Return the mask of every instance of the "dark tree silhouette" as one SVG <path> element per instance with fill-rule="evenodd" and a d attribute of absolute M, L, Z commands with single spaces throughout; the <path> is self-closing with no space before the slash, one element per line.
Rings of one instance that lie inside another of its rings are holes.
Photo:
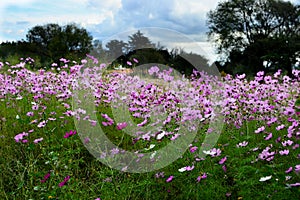
<path fill-rule="evenodd" d="M 234 73 L 248 72 L 255 73 L 260 70 L 269 71 L 276 70 L 280 68 L 286 70 L 290 75 L 298 54 L 299 57 L 300 41 L 300 6 L 280 0 L 230 0 L 220 2 L 215 10 L 209 12 L 208 17 L 209 37 L 217 46 L 218 53 L 222 53 L 226 57 L 223 61 L 227 62 L 226 68 L 229 72 Z"/>

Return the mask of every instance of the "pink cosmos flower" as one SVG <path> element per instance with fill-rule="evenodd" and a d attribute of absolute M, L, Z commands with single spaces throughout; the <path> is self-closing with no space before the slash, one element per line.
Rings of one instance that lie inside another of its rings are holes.
<path fill-rule="evenodd" d="M 42 141 L 44 139 L 42 138 L 37 138 L 39 139 L 35 139 L 34 142 L 36 144 Z"/>
<path fill-rule="evenodd" d="M 66 183 L 67 182 L 69 181 L 70 177 L 71 176 L 66 176 L 68 177 L 65 177 L 63 181 L 59 183 L 59 187 L 63 187 Z"/>
<path fill-rule="evenodd" d="M 244 141 L 236 145 L 239 149 L 239 147 L 244 147 L 248 145 L 248 142 L 246 141 Z"/>
<path fill-rule="evenodd" d="M 270 134 L 265 137 L 265 140 L 270 140 L 273 136 L 271 132 Z"/>
<path fill-rule="evenodd" d="M 293 167 L 291 167 L 284 172 L 286 173 L 290 173 L 293 169 Z"/>
<path fill-rule="evenodd" d="M 261 127 L 256 130 L 255 131 L 256 134 L 263 132 L 265 129 L 265 127 L 263 126 Z"/>
<path fill-rule="evenodd" d="M 14 138 L 16 142 L 21 142 L 19 141 L 23 140 L 23 137 L 28 136 L 28 133 L 22 132 L 24 133 L 21 133 L 15 136 Z"/>
<path fill-rule="evenodd" d="M 71 136 L 76 134 L 77 132 L 74 130 L 75 131 L 71 130 L 68 132 L 67 131 L 64 137 L 64 138 L 68 138 L 71 137 Z"/>
<path fill-rule="evenodd" d="M 295 172 L 298 173 L 300 172 L 300 164 L 298 165 L 296 165 L 295 168 Z"/>
<path fill-rule="evenodd" d="M 51 175 L 49 171 L 44 177 L 45 178 L 39 181 L 42 183 L 46 182 L 46 180 L 50 178 Z"/>
<path fill-rule="evenodd" d="M 200 182 L 202 178 L 203 179 L 206 179 L 207 178 L 207 174 L 205 172 L 202 176 L 198 176 L 197 178 L 197 182 Z"/>
<path fill-rule="evenodd" d="M 280 155 L 288 155 L 289 154 L 289 150 L 287 149 L 285 150 L 283 150 L 279 151 Z"/>
<path fill-rule="evenodd" d="M 175 134 L 169 139 L 172 141 L 176 139 L 181 135 L 179 134 L 175 133 L 177 134 Z"/>
<path fill-rule="evenodd" d="M 296 187 L 300 186 L 300 183 L 295 183 L 294 184 L 290 184 L 288 185 L 292 187 Z"/>
<path fill-rule="evenodd" d="M 225 173 L 226 173 L 227 170 L 226 165 L 223 165 L 222 168 Z"/>
<path fill-rule="evenodd" d="M 125 122 L 121 122 L 123 123 L 118 123 L 117 125 L 117 129 L 120 130 L 121 130 L 127 127 L 127 123 Z"/>
<path fill-rule="evenodd" d="M 168 178 L 167 179 L 166 181 L 167 183 L 172 181 L 174 177 L 175 176 L 171 176 Z"/>
<path fill-rule="evenodd" d="M 284 127 L 285 129 L 285 125 L 283 124 L 281 125 L 276 127 L 276 131 L 277 129 L 278 131 L 283 129 Z"/>
<path fill-rule="evenodd" d="M 219 163 L 221 165 L 225 163 L 227 159 L 226 155 L 225 157 L 220 160 Z"/>
<path fill-rule="evenodd" d="M 285 147 L 287 146 L 291 146 L 293 143 L 293 141 L 289 140 L 285 141 L 284 140 L 281 144 Z"/>
<path fill-rule="evenodd" d="M 37 126 L 39 128 L 45 127 L 48 121 L 49 120 L 44 120 L 40 122 Z"/>
<path fill-rule="evenodd" d="M 194 147 L 190 147 L 190 152 L 193 153 L 199 148 L 196 146 L 192 146 Z"/>

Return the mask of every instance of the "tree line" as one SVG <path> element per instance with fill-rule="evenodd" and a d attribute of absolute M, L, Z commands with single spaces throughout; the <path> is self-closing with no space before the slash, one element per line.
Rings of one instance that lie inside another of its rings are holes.
<path fill-rule="evenodd" d="M 249 75 L 253 75 L 259 71 L 274 72 L 281 69 L 291 76 L 292 69 L 299 67 L 298 63 L 300 58 L 300 5 L 295 5 L 290 2 L 286 2 L 281 0 L 228 0 L 219 2 L 216 9 L 210 11 L 207 16 L 208 35 L 210 40 L 215 44 L 217 52 L 221 56 L 219 60 L 215 62 L 220 71 L 231 74 L 244 73 Z M 38 25 L 29 30 L 25 40 L 13 42 L 4 42 L 0 44 L 0 58 L 4 60 L 11 56 L 28 57 L 36 58 L 40 63 L 39 67 L 49 66 L 54 62 L 58 63 L 61 57 L 77 61 L 86 57 L 86 54 L 90 54 L 97 55 L 100 61 L 113 61 L 112 65 L 122 64 L 126 67 L 126 61 L 136 58 L 141 64 L 148 63 L 159 63 L 169 65 L 181 72 L 188 74 L 192 72 L 193 65 L 183 58 L 188 57 L 197 61 L 197 65 L 204 67 L 208 66 L 208 60 L 202 56 L 194 53 L 188 53 L 181 49 L 169 49 L 154 43 L 140 31 L 128 36 L 128 41 L 116 40 L 111 40 L 103 47 L 101 41 L 95 40 L 85 29 L 72 24 L 61 26 L 57 24 L 47 24 L 42 26 Z"/>

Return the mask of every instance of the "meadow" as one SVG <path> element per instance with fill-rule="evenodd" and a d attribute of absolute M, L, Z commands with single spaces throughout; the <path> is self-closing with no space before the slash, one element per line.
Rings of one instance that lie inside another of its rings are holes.
<path fill-rule="evenodd" d="M 279 71 L 271 75 L 260 72 L 251 80 L 247 80 L 244 75 L 217 77 L 195 71 L 190 78 L 176 77 L 171 70 L 162 70 L 157 67 L 148 68 L 149 77 L 146 81 L 130 75 L 107 71 L 105 65 L 91 57 L 78 63 L 61 58 L 62 67 L 48 70 L 31 71 L 28 66 L 35 60 L 28 58 L 12 64 L 0 62 L 0 199 L 240 199 L 300 199 L 300 70 L 293 70 L 292 78 L 284 75 Z M 158 156 L 154 153 L 176 142 L 180 140 L 179 151 L 183 151 L 182 155 L 170 152 Z M 222 128 L 215 141 L 204 143 L 206 137 L 216 134 L 217 128 L 213 122 L 222 118 Z M 93 130 L 97 127 L 101 129 L 116 148 L 105 150 L 105 138 Z M 135 156 L 131 163 L 126 163 L 126 151 L 130 151 Z M 164 166 L 169 158 L 176 158 L 171 164 Z"/>

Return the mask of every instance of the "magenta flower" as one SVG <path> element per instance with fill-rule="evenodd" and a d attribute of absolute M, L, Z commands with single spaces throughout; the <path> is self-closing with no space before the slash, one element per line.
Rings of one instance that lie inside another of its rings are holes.
<path fill-rule="evenodd" d="M 227 170 L 226 165 L 223 165 L 222 168 L 225 173 L 226 173 Z"/>
<path fill-rule="evenodd" d="M 285 147 L 287 146 L 291 146 L 293 143 L 293 141 L 289 140 L 285 141 L 284 140 L 281 144 Z"/>
<path fill-rule="evenodd" d="M 238 147 L 236 148 L 243 147 L 244 147 L 248 145 L 248 142 L 246 141 L 244 141 L 236 145 Z"/>
<path fill-rule="evenodd" d="M 129 61 L 127 61 L 127 64 L 130 66 L 132 66 L 132 63 Z"/>
<path fill-rule="evenodd" d="M 281 125 L 276 127 L 276 131 L 277 129 L 278 131 L 283 129 L 284 127 L 285 129 L 285 125 L 283 124 Z"/>
<path fill-rule="evenodd" d="M 36 144 L 42 141 L 44 139 L 42 138 L 37 138 L 39 139 L 35 139 L 34 142 Z"/>
<path fill-rule="evenodd" d="M 19 141 L 23 140 L 23 137 L 28 136 L 28 133 L 22 132 L 24 133 L 21 133 L 15 136 L 14 138 L 16 142 L 21 142 Z"/>
<path fill-rule="evenodd" d="M 76 131 L 74 130 L 75 131 L 71 130 L 68 132 L 67 131 L 64 137 L 64 138 L 68 138 L 71 137 L 71 136 L 76 134 Z"/>
<path fill-rule="evenodd" d="M 256 130 L 255 131 L 256 134 L 263 132 L 265 129 L 265 127 L 263 126 L 261 127 Z"/>
<path fill-rule="evenodd" d="M 296 187 L 300 186 L 300 183 L 295 183 L 294 184 L 290 184 L 288 185 L 292 187 Z"/>
<path fill-rule="evenodd" d="M 199 148 L 196 146 L 192 146 L 194 147 L 190 147 L 190 152 L 193 153 Z"/>
<path fill-rule="evenodd" d="M 298 165 L 296 165 L 295 168 L 295 172 L 298 173 L 300 172 L 300 164 Z"/>
<path fill-rule="evenodd" d="M 270 140 L 273 136 L 271 132 L 270 134 L 265 137 L 265 140 Z"/>
<path fill-rule="evenodd" d="M 284 172 L 286 173 L 290 173 L 293 169 L 293 167 L 291 167 Z"/>
<path fill-rule="evenodd" d="M 219 163 L 221 165 L 225 163 L 227 159 L 226 155 L 225 157 L 220 160 Z"/>
<path fill-rule="evenodd" d="M 22 140 L 22 143 L 28 143 L 28 141 L 29 140 L 26 139 Z"/>
<path fill-rule="evenodd" d="M 40 122 L 37 126 L 39 128 L 45 127 L 47 123 L 48 120 L 44 120 Z"/>
<path fill-rule="evenodd" d="M 155 176 L 157 178 L 164 178 L 164 172 L 158 172 L 160 173 L 156 173 Z"/>
<path fill-rule="evenodd" d="M 59 183 L 59 187 L 63 187 L 66 183 L 67 182 L 69 181 L 70 177 L 71 176 L 66 176 L 68 177 L 65 177 L 63 181 Z"/>
<path fill-rule="evenodd" d="M 181 135 L 177 133 L 173 135 L 170 139 L 172 141 L 176 139 Z"/>
<path fill-rule="evenodd" d="M 200 182 L 202 178 L 203 179 L 206 179 L 207 178 L 207 174 L 205 172 L 202 176 L 198 176 L 197 178 L 197 182 Z"/>
<path fill-rule="evenodd" d="M 289 150 L 287 149 L 285 150 L 283 150 L 279 151 L 280 155 L 288 155 L 289 154 Z"/>
<path fill-rule="evenodd" d="M 121 130 L 127 127 L 127 123 L 125 122 L 121 122 L 123 123 L 118 123 L 117 125 L 117 129 L 120 130 Z"/>
<path fill-rule="evenodd" d="M 133 58 L 133 61 L 136 63 L 140 62 L 135 58 Z"/>
<path fill-rule="evenodd" d="M 45 178 L 39 181 L 42 183 L 46 182 L 46 180 L 50 178 L 51 175 L 49 171 L 44 177 Z"/>
<path fill-rule="evenodd" d="M 174 177 L 175 176 L 171 176 L 168 178 L 167 179 L 166 181 L 167 183 L 172 181 Z"/>

